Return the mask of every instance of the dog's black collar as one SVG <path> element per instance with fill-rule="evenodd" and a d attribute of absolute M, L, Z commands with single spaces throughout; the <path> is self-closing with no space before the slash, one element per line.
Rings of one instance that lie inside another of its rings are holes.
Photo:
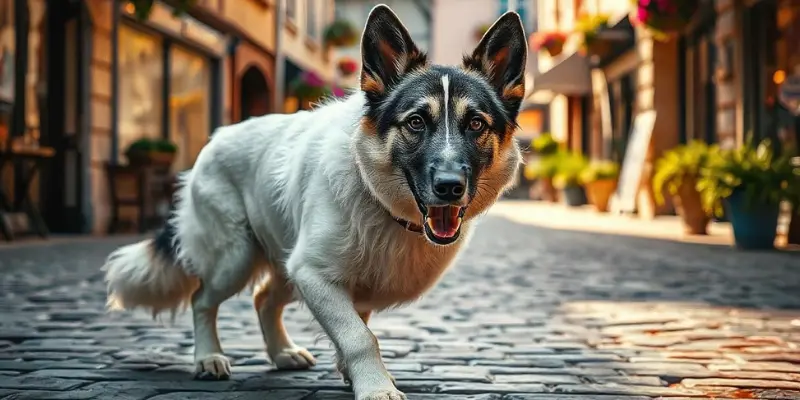
<path fill-rule="evenodd" d="M 422 226 L 398 217 L 393 217 L 393 219 L 405 229 L 411 232 L 418 233 L 423 233 L 423 228 Z"/>

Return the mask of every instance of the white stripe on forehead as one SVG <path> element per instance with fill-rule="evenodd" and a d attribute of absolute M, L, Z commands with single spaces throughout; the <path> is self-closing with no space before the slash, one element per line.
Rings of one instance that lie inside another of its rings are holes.
<path fill-rule="evenodd" d="M 449 89 L 450 83 L 448 75 L 443 75 L 441 79 L 442 84 L 443 88 L 444 104 L 443 108 L 444 108 L 445 137 L 445 148 L 443 152 L 445 157 L 448 158 L 452 152 L 450 145 L 449 136 L 450 132 L 449 131 Z"/>

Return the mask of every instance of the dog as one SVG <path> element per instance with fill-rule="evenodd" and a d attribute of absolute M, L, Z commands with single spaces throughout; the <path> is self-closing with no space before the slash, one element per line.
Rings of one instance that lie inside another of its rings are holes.
<path fill-rule="evenodd" d="M 293 300 L 302 300 L 336 348 L 337 366 L 359 400 L 405 399 L 382 362 L 376 337 L 366 325 L 371 313 L 414 301 L 435 284 L 469 240 L 476 221 L 515 181 L 522 158 L 515 136 L 516 120 L 525 91 L 526 39 L 519 15 L 510 11 L 498 19 L 460 66 L 431 65 L 397 16 L 385 4 L 372 8 L 361 38 L 362 67 L 359 90 L 342 99 L 328 101 L 311 111 L 258 117 L 217 129 L 190 170 L 181 176 L 172 215 L 155 237 L 111 252 L 104 266 L 110 309 L 148 309 L 155 315 L 167 311 L 174 312 L 192 305 L 197 378 L 228 379 L 232 370 L 218 339 L 216 323 L 220 303 L 251 286 L 268 356 L 277 369 L 306 369 L 316 364 L 312 354 L 292 341 L 282 323 L 282 309 Z"/>

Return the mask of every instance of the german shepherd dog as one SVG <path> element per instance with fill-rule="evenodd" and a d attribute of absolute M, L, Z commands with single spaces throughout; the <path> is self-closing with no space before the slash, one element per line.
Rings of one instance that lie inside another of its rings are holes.
<path fill-rule="evenodd" d="M 477 218 L 514 184 L 522 156 L 513 134 L 524 91 L 524 72 L 527 54 L 526 39 L 519 15 L 510 11 L 499 18 L 460 66 L 431 65 L 396 15 L 384 4 L 372 9 L 360 40 L 363 63 L 358 91 L 339 101 L 330 101 L 309 112 L 258 117 L 218 129 L 200 153 L 193 168 L 182 175 L 172 217 L 154 238 L 114 250 L 104 265 L 110 309 L 146 308 L 156 315 L 164 311 L 175 312 L 192 304 L 197 377 L 227 380 L 232 370 L 218 339 L 216 323 L 219 304 L 251 285 L 255 287 L 254 301 L 269 358 L 278 369 L 304 369 L 315 365 L 315 357 L 290 339 L 282 322 L 282 309 L 293 300 L 302 299 L 335 347 L 338 369 L 359 400 L 405 399 L 382 362 L 376 337 L 366 325 L 371 313 L 414 301 L 435 284 L 467 242 Z"/>

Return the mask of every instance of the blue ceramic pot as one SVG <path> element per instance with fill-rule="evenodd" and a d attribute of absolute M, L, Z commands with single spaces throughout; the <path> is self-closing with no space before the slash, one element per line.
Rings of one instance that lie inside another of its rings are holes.
<path fill-rule="evenodd" d="M 725 199 L 725 208 L 726 214 L 732 225 L 735 243 L 737 248 L 757 250 L 774 249 L 779 215 L 779 204 L 748 204 L 744 190 L 735 190 L 733 194 Z"/>
<path fill-rule="evenodd" d="M 563 199 L 566 205 L 573 207 L 577 207 L 585 205 L 587 201 L 585 192 L 582 186 L 574 185 L 567 185 L 562 191 Z"/>

